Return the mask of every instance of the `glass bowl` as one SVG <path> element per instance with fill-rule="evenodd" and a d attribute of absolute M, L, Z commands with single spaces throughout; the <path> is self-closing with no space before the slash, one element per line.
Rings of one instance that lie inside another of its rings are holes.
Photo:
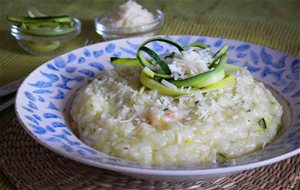
<path fill-rule="evenodd" d="M 155 20 L 154 22 L 134 27 L 123 27 L 119 28 L 113 27 L 109 25 L 105 22 L 105 15 L 98 17 L 95 18 L 95 24 L 96 32 L 102 36 L 104 40 L 109 40 L 116 39 L 133 37 L 144 36 L 152 36 L 156 34 L 162 27 L 164 23 L 164 15 L 162 11 L 158 9 L 154 11 L 151 12 L 154 14 Z"/>
<path fill-rule="evenodd" d="M 10 30 L 11 35 L 15 37 L 19 45 L 27 52 L 34 55 L 41 56 L 49 56 L 61 53 L 68 43 L 65 43 L 69 40 L 77 36 L 81 31 L 81 23 L 78 19 L 74 18 L 72 18 L 73 22 L 74 22 L 74 26 L 73 26 L 75 30 L 73 32 L 66 34 L 51 36 L 38 36 L 25 33 L 21 31 L 21 27 L 17 25 L 11 23 Z"/>

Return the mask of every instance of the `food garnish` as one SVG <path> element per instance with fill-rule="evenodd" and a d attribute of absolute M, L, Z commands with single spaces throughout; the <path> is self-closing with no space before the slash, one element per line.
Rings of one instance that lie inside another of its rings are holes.
<path fill-rule="evenodd" d="M 258 123 L 261 128 L 266 129 L 267 129 L 267 125 L 265 119 L 266 118 L 262 118 L 258 120 Z"/>
<path fill-rule="evenodd" d="M 185 46 L 178 45 L 178 43 L 166 38 L 156 37 L 143 42 L 138 49 L 136 54 L 136 58 L 125 58 L 111 57 L 110 62 L 116 65 L 131 66 L 135 66 L 139 65 L 143 67 L 140 78 L 140 82 L 146 87 L 153 90 L 156 90 L 160 93 L 165 95 L 176 96 L 193 93 L 199 91 L 206 92 L 219 89 L 235 83 L 235 77 L 229 72 L 239 70 L 240 67 L 227 64 L 228 55 L 227 57 L 228 45 L 224 46 L 212 56 L 212 53 L 210 49 L 207 45 L 200 43 L 192 43 Z M 208 70 L 194 74 L 185 73 L 185 78 L 175 78 L 167 62 L 168 59 L 173 59 L 176 53 L 174 52 L 164 56 L 160 56 L 155 51 L 145 46 L 149 43 L 158 41 L 167 43 L 173 46 L 181 53 L 190 48 L 198 48 L 207 50 L 212 57 L 212 61 L 207 64 Z M 146 53 L 151 59 L 145 57 L 142 53 Z"/>
<path fill-rule="evenodd" d="M 226 154 L 218 152 L 217 155 L 223 158 L 224 159 L 228 158 L 227 157 Z"/>

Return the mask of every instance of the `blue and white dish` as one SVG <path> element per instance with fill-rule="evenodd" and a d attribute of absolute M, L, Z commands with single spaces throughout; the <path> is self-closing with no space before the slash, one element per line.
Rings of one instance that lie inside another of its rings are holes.
<path fill-rule="evenodd" d="M 139 45 L 148 38 L 144 37 L 124 39 L 100 43 L 78 49 L 53 59 L 44 64 L 31 73 L 24 81 L 18 91 L 16 101 L 16 111 L 19 119 L 24 128 L 33 138 L 46 147 L 63 156 L 82 163 L 146 179 L 171 180 L 183 181 L 218 177 L 274 163 L 283 160 L 300 153 L 300 59 L 273 49 L 237 40 L 196 36 L 165 36 L 176 41 L 182 45 L 197 42 L 208 44 L 213 52 L 225 44 L 229 45 L 229 63 L 247 67 L 257 80 L 261 81 L 268 86 L 284 108 L 283 126 L 274 142 L 263 149 L 253 153 L 236 159 L 214 164 L 172 166 L 152 165 L 129 161 L 107 155 L 96 150 L 84 144 L 70 130 L 64 110 L 72 98 L 75 92 L 101 71 L 114 68 L 109 61 L 110 57 L 135 57 L 135 53 Z M 169 52 L 172 47 L 168 44 L 155 42 L 150 44 L 155 51 L 163 54 Z"/>

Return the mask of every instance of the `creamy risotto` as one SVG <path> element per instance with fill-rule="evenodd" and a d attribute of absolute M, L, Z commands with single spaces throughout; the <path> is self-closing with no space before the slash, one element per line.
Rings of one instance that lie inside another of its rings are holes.
<path fill-rule="evenodd" d="M 102 152 L 129 160 L 160 164 L 169 164 L 214 162 L 218 159 L 228 159 L 246 154 L 264 146 L 272 140 L 276 133 L 281 122 L 282 108 L 270 92 L 262 83 L 255 81 L 251 75 L 245 68 L 234 73 L 235 83 L 226 87 L 204 93 L 198 92 L 186 95 L 172 97 L 159 94 L 156 90 L 150 90 L 142 86 L 139 80 L 141 67 L 120 67 L 101 74 L 98 79 L 93 80 L 78 92 L 72 106 L 71 113 L 74 125 L 78 130 L 80 138 L 87 144 Z M 264 117 L 265 126 L 260 125 Z"/>

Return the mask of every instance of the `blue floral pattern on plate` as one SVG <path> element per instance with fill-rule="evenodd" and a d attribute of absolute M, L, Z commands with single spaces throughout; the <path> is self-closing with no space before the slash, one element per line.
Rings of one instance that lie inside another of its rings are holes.
<path fill-rule="evenodd" d="M 83 86 L 89 80 L 97 76 L 99 72 L 109 69 L 113 69 L 113 67 L 109 62 L 110 56 L 130 57 L 134 57 L 137 47 L 147 38 L 136 38 L 119 40 L 95 44 L 71 52 L 58 57 L 42 65 L 29 75 L 20 88 L 17 95 L 16 106 L 18 116 L 25 129 L 39 142 L 58 153 L 72 159 L 85 163 L 100 167 L 119 171 L 119 168 L 125 168 L 150 169 L 161 170 L 165 169 L 174 170 L 197 171 L 212 170 L 226 167 L 230 173 L 230 168 L 237 166 L 246 165 L 245 169 L 251 168 L 262 165 L 263 161 L 269 160 L 271 164 L 273 158 L 286 158 L 292 155 L 299 153 L 300 139 L 300 86 L 299 82 L 300 74 L 300 60 L 294 57 L 278 51 L 265 47 L 246 42 L 228 39 L 194 36 L 166 36 L 172 39 L 183 45 L 195 42 L 199 42 L 206 43 L 214 52 L 225 44 L 229 45 L 229 58 L 228 63 L 247 67 L 250 72 L 259 80 L 270 86 L 278 92 L 287 101 L 293 116 L 290 120 L 290 125 L 282 135 L 265 149 L 241 158 L 236 159 L 235 164 L 231 161 L 226 161 L 222 163 L 212 164 L 205 164 L 198 166 L 165 166 L 147 165 L 140 163 L 132 162 L 109 156 L 91 148 L 84 144 L 73 134 L 68 125 L 68 121 L 67 113 L 64 113 L 65 106 L 69 103 L 77 89 Z M 160 42 L 149 44 L 151 48 L 160 53 L 164 53 L 173 51 L 173 47 L 168 44 Z"/>

